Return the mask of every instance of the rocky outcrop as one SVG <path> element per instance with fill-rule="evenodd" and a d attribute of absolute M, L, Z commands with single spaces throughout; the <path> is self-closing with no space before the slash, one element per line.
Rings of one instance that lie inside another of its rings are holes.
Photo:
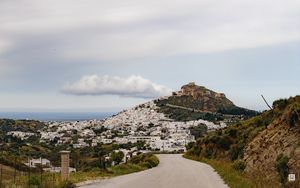
<path fill-rule="evenodd" d="M 191 96 L 196 100 L 202 98 L 210 98 L 225 99 L 226 97 L 224 93 L 218 93 L 208 89 L 203 86 L 199 86 L 194 83 L 195 82 L 191 82 L 187 84 L 182 86 L 180 91 L 174 93 L 175 95 L 180 96 L 184 95 L 187 96 Z M 229 103 L 232 104 L 233 104 L 232 102 L 228 100 Z"/>
<path fill-rule="evenodd" d="M 167 115 L 168 117 L 183 120 L 195 119 L 200 118 L 204 118 L 211 121 L 217 120 L 224 119 L 223 115 L 242 116 L 242 118 L 234 117 L 242 119 L 247 118 L 253 116 L 257 114 L 257 112 L 236 106 L 233 102 L 226 98 L 225 93 L 218 93 L 214 91 L 208 89 L 203 86 L 199 86 L 192 82 L 181 87 L 181 90 L 174 92 L 172 96 L 166 97 L 162 99 L 156 100 L 155 103 L 160 107 L 159 111 Z"/>

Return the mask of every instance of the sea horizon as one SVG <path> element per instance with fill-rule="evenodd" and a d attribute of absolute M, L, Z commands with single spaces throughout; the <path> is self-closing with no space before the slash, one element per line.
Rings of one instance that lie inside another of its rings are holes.
<path fill-rule="evenodd" d="M 0 119 L 7 119 L 22 120 L 26 119 L 30 120 L 47 121 L 77 121 L 92 120 L 96 119 L 99 120 L 104 119 L 111 116 L 117 112 L 15 112 L 3 111 L 1 112 L 0 113 Z"/>

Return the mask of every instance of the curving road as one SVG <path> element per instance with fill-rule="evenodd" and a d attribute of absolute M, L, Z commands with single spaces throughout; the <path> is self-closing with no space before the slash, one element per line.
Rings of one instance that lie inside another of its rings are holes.
<path fill-rule="evenodd" d="M 152 169 L 136 173 L 126 175 L 104 180 L 98 183 L 83 186 L 80 188 L 228 188 L 218 174 L 214 170 L 213 168 L 206 164 L 190 160 L 184 158 L 180 155 L 158 155 L 160 160 L 160 164 L 156 167 Z"/>

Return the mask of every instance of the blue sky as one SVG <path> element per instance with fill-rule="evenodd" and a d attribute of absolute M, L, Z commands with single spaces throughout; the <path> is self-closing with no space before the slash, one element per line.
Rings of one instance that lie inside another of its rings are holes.
<path fill-rule="evenodd" d="M 224 92 L 236 105 L 258 110 L 267 108 L 260 97 L 261 93 L 270 101 L 300 94 L 300 2 L 293 0 L 282 1 L 276 0 L 262 2 L 258 0 L 246 1 L 231 0 L 227 1 L 196 0 L 180 1 L 174 0 L 148 1 L 141 0 L 113 1 L 80 0 L 76 1 L 66 0 L 28 0 L 24 1 L 2 0 L 0 4 L 0 111 L 118 111 L 169 93 L 180 89 L 183 84 L 192 81 L 218 92 Z"/>

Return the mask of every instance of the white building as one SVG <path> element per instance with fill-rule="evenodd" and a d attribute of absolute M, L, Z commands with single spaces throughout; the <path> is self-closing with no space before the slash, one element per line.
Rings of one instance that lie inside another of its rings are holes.
<path fill-rule="evenodd" d="M 28 160 L 28 163 L 23 163 L 26 165 L 30 167 L 36 168 L 38 166 L 51 166 L 51 164 L 49 160 L 48 159 L 40 158 L 38 159 L 34 159 Z"/>

